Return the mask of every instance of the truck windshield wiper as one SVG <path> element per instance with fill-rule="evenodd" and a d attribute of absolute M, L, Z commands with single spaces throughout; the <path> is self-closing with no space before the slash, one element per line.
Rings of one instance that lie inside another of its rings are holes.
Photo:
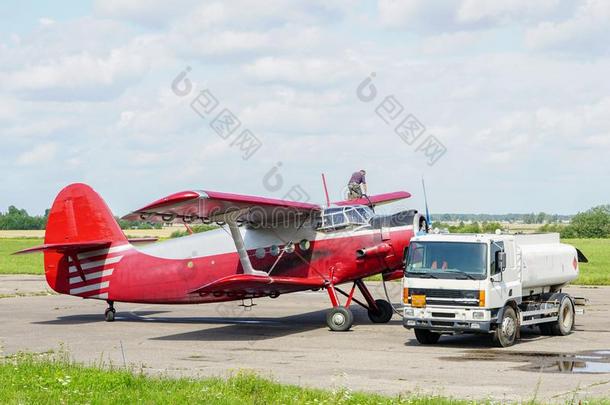
<path fill-rule="evenodd" d="M 422 278 L 432 278 L 437 279 L 437 277 L 429 273 L 425 272 L 407 271 L 407 274 L 412 274 Z"/>
<path fill-rule="evenodd" d="M 476 278 L 469 274 L 468 273 L 457 270 L 449 269 L 444 270 L 447 272 L 453 273 L 460 274 L 464 276 L 469 279 L 474 280 L 476 280 Z"/>

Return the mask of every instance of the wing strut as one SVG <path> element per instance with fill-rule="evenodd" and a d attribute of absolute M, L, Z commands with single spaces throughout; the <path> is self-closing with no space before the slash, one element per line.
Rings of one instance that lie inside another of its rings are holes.
<path fill-rule="evenodd" d="M 225 220 L 228 226 L 237 251 L 239 255 L 240 261 L 245 274 L 253 275 L 268 276 L 266 272 L 254 269 L 248 255 L 242 235 L 236 220 L 242 215 L 244 209 L 225 214 Z"/>

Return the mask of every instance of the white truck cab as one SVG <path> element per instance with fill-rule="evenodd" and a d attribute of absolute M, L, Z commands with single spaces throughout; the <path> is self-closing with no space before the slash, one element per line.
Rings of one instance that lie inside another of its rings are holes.
<path fill-rule="evenodd" d="M 570 334 L 573 328 L 575 315 L 573 299 L 560 289 L 578 276 L 578 262 L 587 260 L 582 253 L 570 245 L 560 243 L 558 234 L 511 235 L 507 234 L 427 234 L 411 238 L 405 265 L 405 274 L 403 282 L 404 326 L 408 329 L 414 329 L 418 342 L 425 344 L 435 344 L 442 334 L 475 333 L 492 334 L 495 343 L 502 347 L 511 346 L 519 336 L 519 327 L 537 324 L 543 333 L 563 335 Z"/>

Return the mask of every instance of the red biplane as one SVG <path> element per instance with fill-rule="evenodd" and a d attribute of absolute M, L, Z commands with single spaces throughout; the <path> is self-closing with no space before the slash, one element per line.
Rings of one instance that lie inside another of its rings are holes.
<path fill-rule="evenodd" d="M 366 277 L 382 273 L 385 279 L 402 277 L 404 253 L 413 234 L 427 229 L 426 219 L 414 210 L 404 211 L 391 215 L 375 215 L 374 206 L 411 197 L 408 192 L 395 192 L 331 204 L 326 207 L 315 204 L 210 191 L 186 191 L 170 195 L 135 211 L 123 218 L 130 220 L 185 224 L 204 223 L 217 224 L 219 229 L 149 244 L 137 244 L 126 238 L 106 204 L 94 190 L 85 184 L 72 184 L 63 189 L 56 198 L 49 215 L 44 245 L 24 250 L 16 253 L 44 252 L 44 268 L 47 281 L 51 288 L 59 293 L 107 301 L 105 320 L 113 322 L 115 315 L 114 302 L 174 304 L 206 303 L 269 297 L 273 298 L 296 291 L 326 289 L 332 306 L 327 315 L 328 326 L 335 331 L 348 330 L 354 322 L 349 306 L 353 302 L 367 308 L 370 320 L 379 323 L 388 322 L 392 316 L 392 306 L 387 301 L 373 298 L 363 281 Z M 348 293 L 337 286 L 344 283 L 353 283 Z M 365 303 L 353 297 L 356 288 L 362 293 Z M 342 305 L 337 293 L 347 297 Z"/>

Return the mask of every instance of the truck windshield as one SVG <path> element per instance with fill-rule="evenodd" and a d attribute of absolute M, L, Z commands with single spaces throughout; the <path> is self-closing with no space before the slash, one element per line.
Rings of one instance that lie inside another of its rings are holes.
<path fill-rule="evenodd" d="M 486 279 L 487 245 L 482 243 L 442 242 L 412 242 L 409 247 L 409 251 L 407 259 L 406 270 L 407 276 L 420 277 L 450 278 L 457 279 Z"/>

